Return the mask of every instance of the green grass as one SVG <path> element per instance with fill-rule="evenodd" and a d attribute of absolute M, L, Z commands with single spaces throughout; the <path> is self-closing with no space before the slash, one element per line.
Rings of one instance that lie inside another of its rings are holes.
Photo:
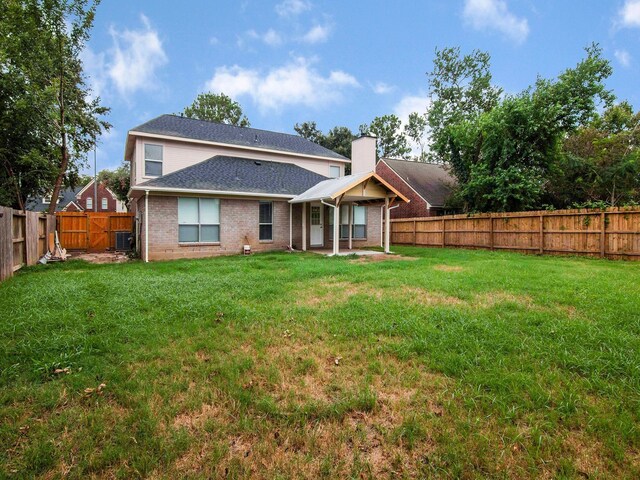
<path fill-rule="evenodd" d="M 0 478 L 62 477 L 323 478 L 435 477 L 440 478 L 639 478 L 640 466 L 640 264 L 585 259 L 526 256 L 509 253 L 398 247 L 398 251 L 414 260 L 374 262 L 286 253 L 142 264 L 92 265 L 78 261 L 28 268 L 0 286 Z"/>

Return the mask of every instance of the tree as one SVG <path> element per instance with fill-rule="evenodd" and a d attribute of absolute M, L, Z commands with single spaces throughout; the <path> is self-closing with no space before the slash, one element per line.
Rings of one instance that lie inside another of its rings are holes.
<path fill-rule="evenodd" d="M 445 151 L 452 164 L 454 173 L 458 181 L 458 195 L 464 202 L 466 209 L 477 211 L 510 211 L 540 208 L 543 200 L 550 190 L 557 174 L 563 139 L 575 132 L 581 125 L 596 118 L 598 105 L 607 105 L 612 99 L 611 93 L 606 90 L 603 82 L 612 71 L 608 61 L 602 58 L 601 51 L 597 45 L 586 48 L 587 56 L 575 68 L 566 70 L 555 80 L 538 79 L 534 86 L 517 95 L 507 96 L 489 111 L 468 117 L 447 126 L 447 146 Z"/>
<path fill-rule="evenodd" d="M 86 44 L 95 16 L 98 0 L 90 4 L 87 0 L 53 0 L 43 3 L 33 0 L 29 0 L 28 4 L 41 14 L 48 33 L 44 51 L 47 55 L 45 67 L 52 82 L 50 89 L 53 101 L 50 110 L 49 121 L 53 124 L 55 131 L 52 140 L 55 149 L 59 150 L 59 157 L 57 163 L 58 170 L 51 196 L 57 199 L 64 180 L 70 169 L 77 169 L 77 164 L 84 161 L 86 153 L 94 148 L 99 135 L 111 126 L 99 118 L 110 110 L 101 106 L 99 98 L 90 99 L 89 90 L 86 85 L 80 55 Z M 52 202 L 49 209 L 50 214 L 55 213 L 56 203 Z"/>
<path fill-rule="evenodd" d="M 375 117 L 369 125 L 365 124 L 360 125 L 359 129 L 362 135 L 371 135 L 376 136 L 378 140 L 377 145 L 378 145 L 377 154 L 378 158 L 406 158 L 411 151 L 408 145 L 407 140 L 401 129 L 401 121 L 395 114 L 385 115 L 379 117 Z"/>
<path fill-rule="evenodd" d="M 469 54 L 462 56 L 458 47 L 436 49 L 433 70 L 427 74 L 431 100 L 431 104 L 427 113 L 427 123 L 430 130 L 430 141 L 429 148 L 431 156 L 440 161 L 451 162 L 450 139 L 449 127 L 464 121 L 469 121 L 481 114 L 489 111 L 498 104 L 502 90 L 492 84 L 492 75 L 490 71 L 490 55 L 486 52 L 475 50 Z M 455 170 L 459 167 L 453 163 L 451 167 Z"/>
<path fill-rule="evenodd" d="M 632 106 L 626 102 L 622 102 L 609 108 L 587 125 L 582 127 L 564 139 L 561 159 L 558 167 L 557 180 L 549 186 L 549 201 L 558 207 L 587 206 L 614 206 L 640 202 L 640 111 L 634 114 Z"/>
<path fill-rule="evenodd" d="M 418 161 L 426 161 L 427 157 L 425 149 L 425 133 L 428 124 L 426 114 L 420 114 L 416 112 L 411 112 L 408 118 L 408 122 L 404 127 L 404 131 L 407 137 L 411 139 L 420 149 L 420 153 L 418 157 Z"/>
<path fill-rule="evenodd" d="M 128 194 L 130 187 L 130 169 L 128 165 L 122 165 L 113 171 L 105 169 L 98 173 L 98 181 L 102 183 L 113 192 L 115 193 L 118 199 L 128 206 Z"/>
<path fill-rule="evenodd" d="M 300 136 L 348 158 L 351 158 L 351 143 L 356 137 L 348 127 L 340 126 L 333 127 L 326 135 L 317 127 L 316 121 L 308 121 L 300 124 L 296 123 L 293 128 Z"/>
<path fill-rule="evenodd" d="M 250 123 L 247 117 L 243 113 L 241 105 L 223 93 L 218 94 L 209 92 L 198 95 L 192 104 L 184 109 L 183 115 L 189 118 L 193 118 L 243 127 L 250 127 Z"/>

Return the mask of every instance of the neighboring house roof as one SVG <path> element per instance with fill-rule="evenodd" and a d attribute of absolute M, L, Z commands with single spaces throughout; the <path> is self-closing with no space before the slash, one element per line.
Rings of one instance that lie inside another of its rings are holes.
<path fill-rule="evenodd" d="M 60 192 L 60 200 L 56 207 L 56 211 L 61 211 L 71 202 L 75 201 L 77 193 L 84 187 L 77 187 L 74 189 L 66 188 Z M 33 211 L 45 211 L 49 209 L 49 203 L 43 203 L 43 196 L 39 196 L 34 198 L 29 198 L 25 206 L 26 210 Z"/>
<path fill-rule="evenodd" d="M 79 200 L 82 195 L 83 195 L 85 191 L 91 187 L 93 187 L 95 180 L 93 179 L 83 187 L 76 195 L 76 196 Z M 103 188 L 111 195 L 114 200 L 118 201 L 118 199 L 114 192 L 107 187 L 105 186 L 107 185 L 102 184 Z"/>
<path fill-rule="evenodd" d="M 411 187 L 417 193 L 433 207 L 443 207 L 451 192 L 451 187 L 456 183 L 454 178 L 447 171 L 444 165 L 414 161 L 383 158 L 384 159 L 380 159 Z"/>
<path fill-rule="evenodd" d="M 347 192 L 359 184 L 372 178 L 379 182 L 396 195 L 403 201 L 408 203 L 409 200 L 381 177 L 374 172 L 362 172 L 354 174 L 325 180 L 310 188 L 290 201 L 290 203 L 299 203 L 326 200 L 334 200 Z"/>
<path fill-rule="evenodd" d="M 327 178 L 323 176 L 293 164 L 218 155 L 199 163 L 140 184 L 132 188 L 132 190 L 183 191 L 193 191 L 217 193 L 242 193 L 286 196 L 291 197 L 299 194 Z"/>
<path fill-rule="evenodd" d="M 241 127 L 179 116 L 165 114 L 140 125 L 130 130 L 130 134 L 136 132 L 153 134 L 248 147 L 322 157 L 345 161 L 349 159 L 300 136 L 245 127 Z"/>

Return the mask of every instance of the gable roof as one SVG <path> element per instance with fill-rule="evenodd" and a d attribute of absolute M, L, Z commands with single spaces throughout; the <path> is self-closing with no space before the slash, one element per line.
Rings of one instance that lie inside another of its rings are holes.
<path fill-rule="evenodd" d="M 443 207 L 451 192 L 452 186 L 456 183 L 454 178 L 446 171 L 445 165 L 413 161 L 384 158 L 380 160 L 390 168 L 424 199 L 432 206 L 437 207 Z"/>
<path fill-rule="evenodd" d="M 68 204 L 76 199 L 76 194 L 84 187 L 76 187 L 75 189 L 67 188 L 61 191 L 59 196 L 60 200 L 56 207 L 56 211 L 62 211 Z M 49 209 L 49 203 L 43 203 L 43 195 L 35 197 L 30 197 L 25 204 L 25 209 L 31 211 L 45 211 Z"/>
<path fill-rule="evenodd" d="M 317 201 L 329 199 L 334 200 L 353 188 L 358 185 L 373 178 L 385 187 L 403 201 L 408 204 L 409 200 L 381 177 L 373 171 L 367 172 L 366 171 L 350 175 L 325 180 L 313 186 L 290 201 L 290 203 L 299 203 Z"/>
<path fill-rule="evenodd" d="M 76 194 L 76 198 L 80 200 L 81 197 L 88 188 L 93 187 L 95 180 L 96 179 L 91 179 L 89 183 L 88 183 Z M 102 185 L 105 190 L 111 195 L 114 200 L 118 201 L 118 199 L 114 192 L 105 185 L 103 183 L 99 183 L 99 185 Z"/>
<path fill-rule="evenodd" d="M 305 169 L 294 164 L 218 155 L 199 163 L 137 185 L 131 190 L 170 191 L 191 191 L 234 194 L 275 195 L 285 197 L 292 197 L 301 193 L 327 178 L 323 176 Z"/>
<path fill-rule="evenodd" d="M 300 136 L 246 127 L 242 127 L 173 115 L 165 114 L 153 119 L 130 130 L 130 134 L 137 132 L 219 143 L 266 150 L 270 150 L 335 159 L 341 161 L 350 161 L 347 158 Z"/>

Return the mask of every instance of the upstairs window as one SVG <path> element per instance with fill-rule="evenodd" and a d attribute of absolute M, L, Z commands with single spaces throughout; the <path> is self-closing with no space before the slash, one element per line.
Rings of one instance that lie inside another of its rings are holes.
<path fill-rule="evenodd" d="M 329 177 L 332 178 L 337 178 L 341 176 L 341 170 L 340 166 L 336 166 L 332 165 L 329 168 Z"/>
<path fill-rule="evenodd" d="M 179 242 L 184 243 L 216 243 L 220 241 L 220 232 L 219 209 L 220 211 L 219 199 L 184 197 L 179 197 L 178 204 Z"/>
<path fill-rule="evenodd" d="M 86 202 L 86 209 L 89 210 L 93 209 L 93 198 L 91 197 L 87 197 Z"/>
<path fill-rule="evenodd" d="M 103 197 L 101 200 L 101 207 L 103 210 L 107 210 L 108 208 L 108 202 L 107 198 Z"/>
<path fill-rule="evenodd" d="M 163 145 L 144 144 L 145 175 L 146 176 L 162 176 L 163 152 Z"/>
<path fill-rule="evenodd" d="M 259 240 L 264 241 L 269 241 L 273 240 L 273 203 L 268 201 L 259 201 Z"/>

